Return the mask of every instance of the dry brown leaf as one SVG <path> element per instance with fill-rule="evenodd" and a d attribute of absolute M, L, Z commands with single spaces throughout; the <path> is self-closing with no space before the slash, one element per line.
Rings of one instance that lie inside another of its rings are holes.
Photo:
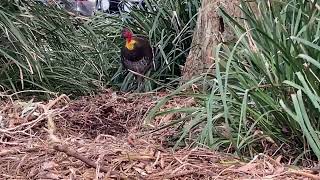
<path fill-rule="evenodd" d="M 146 165 L 145 167 L 145 171 L 149 174 L 153 173 L 154 171 L 154 170 L 153 166 L 149 165 Z"/>
<path fill-rule="evenodd" d="M 44 173 L 46 174 L 42 177 L 46 179 L 56 180 L 60 180 L 61 178 L 62 177 L 57 174 L 49 172 L 50 173 Z"/>
<path fill-rule="evenodd" d="M 58 166 L 59 166 L 59 165 L 52 161 L 48 161 L 50 162 L 44 162 L 42 165 L 42 169 L 45 170 L 49 170 L 54 168 Z"/>
<path fill-rule="evenodd" d="M 158 123 L 161 124 L 165 124 L 171 121 L 175 116 L 175 114 L 173 113 L 169 114 L 168 114 L 161 118 L 160 122 Z"/>
<path fill-rule="evenodd" d="M 283 155 L 279 155 L 276 159 L 275 161 L 277 164 L 281 164 L 282 156 Z"/>
<path fill-rule="evenodd" d="M 140 174 L 144 176 L 145 176 L 149 175 L 142 169 L 137 167 L 134 167 L 132 168 Z"/>
<path fill-rule="evenodd" d="M 33 178 L 39 173 L 39 169 L 35 166 L 31 167 L 31 168 L 28 173 L 28 177 Z"/>
<path fill-rule="evenodd" d="M 273 173 L 275 169 L 273 165 L 271 163 L 267 162 L 264 162 L 267 164 L 268 168 L 267 170 L 266 168 L 266 173 L 268 174 L 272 174 Z"/>
<path fill-rule="evenodd" d="M 257 170 L 257 165 L 258 167 L 259 163 L 249 163 L 245 165 L 240 167 L 240 168 L 237 169 L 237 171 L 241 172 L 250 173 L 250 171 L 253 171 Z"/>
<path fill-rule="evenodd" d="M 92 168 L 88 169 L 86 169 L 84 173 L 83 172 L 82 177 L 86 180 L 90 180 L 95 179 L 96 170 Z"/>
<path fill-rule="evenodd" d="M 134 166 L 142 169 L 144 169 L 146 165 L 144 165 L 146 164 L 141 162 L 137 164 Z"/>
<path fill-rule="evenodd" d="M 70 167 L 69 170 L 70 171 L 69 176 L 70 179 L 75 179 L 76 175 L 76 170 L 72 167 Z"/>

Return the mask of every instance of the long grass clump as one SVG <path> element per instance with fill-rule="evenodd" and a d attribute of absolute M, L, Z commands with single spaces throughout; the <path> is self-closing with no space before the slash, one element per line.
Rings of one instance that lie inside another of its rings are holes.
<path fill-rule="evenodd" d="M 33 1 L 26 1 L 22 0 L 18 2 L 10 0 L 3 0 L 0 3 L 0 60 L 1 64 L 0 75 L 0 83 L 3 90 L 14 92 L 29 89 L 51 91 L 76 95 L 89 93 L 106 86 L 110 84 L 113 75 L 119 67 L 118 59 L 120 39 L 118 35 L 122 22 L 106 19 L 100 16 L 85 19 L 75 16 L 56 6 L 48 7 L 40 3 Z"/>
<path fill-rule="evenodd" d="M 319 123 L 320 103 L 320 15 L 319 4 L 315 1 L 296 0 L 286 1 L 260 1 L 256 4 L 258 8 L 256 14 L 248 3 L 241 3 L 241 9 L 244 15 L 244 21 L 235 20 L 221 9 L 220 14 L 238 37 L 238 41 L 232 45 L 219 44 L 215 49 L 215 70 L 210 76 L 204 74 L 183 85 L 161 101 L 150 113 L 145 122 L 149 124 L 153 117 L 169 113 L 185 112 L 184 118 L 173 121 L 181 127 L 181 132 L 177 137 L 175 148 L 182 144 L 190 143 L 215 149 L 222 149 L 237 153 L 239 155 L 252 156 L 262 152 L 272 155 L 284 155 L 285 159 L 295 164 L 303 162 L 300 160 L 319 159 L 320 155 Z M 159 112 L 159 108 L 172 97 L 186 95 L 193 97 L 198 103 L 198 107 L 194 108 L 169 110 L 164 112 Z M 187 93 L 182 90 L 195 83 L 202 83 L 203 87 L 209 87 L 209 89 L 198 93 Z"/>

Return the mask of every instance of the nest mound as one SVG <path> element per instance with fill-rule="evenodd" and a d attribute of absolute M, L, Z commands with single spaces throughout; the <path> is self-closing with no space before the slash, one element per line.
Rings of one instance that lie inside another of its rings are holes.
<path fill-rule="evenodd" d="M 143 117 L 149 109 L 156 102 L 154 96 L 150 95 L 137 95 L 125 94 L 118 92 L 113 92 L 109 90 L 92 97 L 88 96 L 83 97 L 70 103 L 61 114 L 60 118 L 65 119 L 57 121 L 58 129 L 68 130 L 62 134 L 71 134 L 69 133 L 77 134 L 81 133 L 90 138 L 94 138 L 101 134 L 106 134 L 116 136 L 127 134 L 130 130 L 139 128 L 143 120 Z"/>
<path fill-rule="evenodd" d="M 139 138 L 139 134 L 145 129 L 141 126 L 146 113 L 166 94 L 165 92 L 150 94 L 124 94 L 108 90 L 95 96 L 88 96 L 72 101 L 68 101 L 65 95 L 48 102 L 1 101 L 0 109 L 0 179 L 156 179 L 255 179 L 259 178 L 288 179 L 320 178 L 311 171 L 306 169 L 293 169 L 279 162 L 281 158 L 273 159 L 267 155 L 259 154 L 251 161 L 246 163 L 231 155 L 200 148 L 185 148 L 174 152 L 164 145 L 165 137 L 176 133 L 174 129 L 167 129 Z M 191 98 L 181 97 L 168 102 L 164 107 L 188 106 L 194 103 Z M 173 119 L 175 115 L 160 117 L 155 120 L 155 126 Z"/>

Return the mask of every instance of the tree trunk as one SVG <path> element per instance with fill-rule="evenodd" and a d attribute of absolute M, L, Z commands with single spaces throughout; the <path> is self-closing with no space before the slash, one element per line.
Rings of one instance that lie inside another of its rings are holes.
<path fill-rule="evenodd" d="M 229 15 L 233 17 L 240 17 L 241 13 L 240 9 L 238 8 L 240 4 L 240 0 L 202 0 L 201 8 L 199 11 L 197 22 L 197 26 L 193 35 L 192 47 L 186 61 L 186 63 L 183 69 L 183 79 L 186 80 L 190 79 L 194 76 L 202 73 L 207 71 L 214 62 L 213 55 L 214 47 L 221 42 L 230 42 L 235 38 L 230 28 L 224 24 L 223 18 L 218 15 L 218 9 L 221 5 Z"/>

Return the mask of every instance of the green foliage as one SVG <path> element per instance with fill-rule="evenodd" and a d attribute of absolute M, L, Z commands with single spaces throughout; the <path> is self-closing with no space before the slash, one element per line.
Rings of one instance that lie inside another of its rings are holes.
<path fill-rule="evenodd" d="M 37 89 L 65 93 L 81 94 L 91 92 L 108 84 L 119 66 L 118 59 L 120 38 L 116 36 L 120 28 L 121 22 L 107 19 L 101 16 L 94 17 L 85 21 L 71 15 L 63 10 L 53 6 L 49 8 L 33 1 L 27 1 L 21 0 L 18 5 L 12 0 L 3 0 L 0 4 L 0 82 L 3 89 L 14 91 L 14 92 L 27 89 Z"/>
<path fill-rule="evenodd" d="M 164 99 L 152 110 L 147 118 L 146 124 L 158 113 L 158 108 L 173 96 L 184 94 L 182 90 L 196 82 L 203 82 L 202 86 L 209 87 L 211 91 L 204 91 L 199 94 L 188 94 L 199 102 L 199 107 L 187 112 L 185 116 L 189 117 L 189 121 L 184 120 L 175 122 L 184 123 L 183 132 L 175 147 L 191 133 L 199 144 L 213 148 L 231 148 L 240 155 L 253 155 L 262 151 L 261 141 L 269 142 L 269 146 L 274 145 L 291 148 L 280 148 L 278 153 L 288 154 L 288 151 L 297 158 L 305 157 L 309 158 L 315 156 L 320 157 L 319 121 L 320 105 L 320 46 L 320 13 L 319 6 L 312 2 L 303 0 L 281 1 L 268 1 L 258 0 L 258 14 L 254 14 L 250 6 L 245 3 L 240 4 L 245 17 L 244 21 L 236 21 L 228 15 L 221 8 L 220 12 L 224 19 L 233 29 L 239 40 L 234 44 L 229 46 L 221 44 L 217 47 L 215 52 L 216 68 L 214 74 L 205 74 L 191 81 Z M 308 152 L 311 148 L 312 153 Z"/>
<path fill-rule="evenodd" d="M 14 92 L 31 89 L 51 91 L 76 95 L 90 93 L 107 86 L 121 87 L 122 90 L 132 90 L 136 84 L 131 73 L 123 70 L 120 64 L 120 49 L 124 41 L 120 37 L 120 32 L 123 26 L 129 26 L 133 31 L 149 36 L 152 43 L 156 48 L 156 60 L 158 67 L 157 71 L 147 74 L 149 79 L 145 84 L 144 90 L 148 91 L 161 86 L 170 86 L 169 81 L 179 77 L 180 73 L 179 65 L 183 64 L 190 48 L 192 31 L 195 26 L 195 20 L 199 0 L 159 1 L 147 1 L 147 9 L 135 9 L 129 14 L 124 13 L 119 16 L 107 16 L 101 13 L 89 18 L 76 17 L 55 6 L 48 7 L 34 1 L 21 0 L 17 1 L 11 0 L 2 0 L 0 4 L 0 80 L 2 90 L 8 90 Z"/>

